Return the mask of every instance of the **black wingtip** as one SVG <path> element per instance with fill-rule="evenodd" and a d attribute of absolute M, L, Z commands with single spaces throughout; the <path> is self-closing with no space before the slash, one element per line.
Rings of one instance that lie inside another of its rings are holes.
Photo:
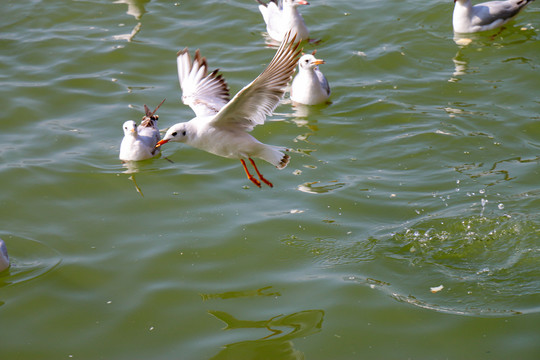
<path fill-rule="evenodd" d="M 182 55 L 186 53 L 188 53 L 189 56 L 189 51 L 187 47 L 186 47 L 183 49 L 178 51 L 176 55 L 178 58 L 181 54 Z"/>

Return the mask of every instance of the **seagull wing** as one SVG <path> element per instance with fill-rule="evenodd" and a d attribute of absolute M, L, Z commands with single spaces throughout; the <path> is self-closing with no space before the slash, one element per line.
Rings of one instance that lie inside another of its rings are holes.
<path fill-rule="evenodd" d="M 291 32 L 289 31 L 277 51 L 274 57 L 264 70 L 255 80 L 238 92 L 234 98 L 225 106 L 218 113 L 212 120 L 211 124 L 216 127 L 242 129 L 246 131 L 251 131 L 254 126 L 264 123 L 266 116 L 271 115 L 279 103 L 283 96 L 287 84 L 290 80 L 293 74 L 302 49 L 299 49 L 299 43 L 295 43 L 296 35 L 291 37 Z"/>
<path fill-rule="evenodd" d="M 282 0 L 270 0 L 269 2 L 265 2 L 261 0 L 256 0 L 258 3 L 266 7 L 267 6 L 272 2 L 276 4 L 281 10 L 282 7 Z"/>
<path fill-rule="evenodd" d="M 267 32 L 274 32 L 279 33 L 283 31 L 281 28 L 284 26 L 282 25 L 283 19 L 283 3 L 275 1 L 270 1 L 267 5 L 264 13 L 263 14 L 264 19 L 267 26 Z"/>
<path fill-rule="evenodd" d="M 159 130 L 157 126 L 157 122 L 153 124 L 156 126 L 148 127 L 143 127 L 142 125 L 138 125 L 137 132 L 140 138 L 141 137 L 145 138 L 144 141 L 148 143 L 148 146 L 155 146 L 155 145 L 160 139 L 161 138 Z"/>
<path fill-rule="evenodd" d="M 214 115 L 219 112 L 221 108 L 229 102 L 230 98 L 228 85 L 222 75 L 218 75 L 218 69 L 208 74 L 206 58 L 202 57 L 197 49 L 192 63 L 188 49 L 186 48 L 178 52 L 177 59 L 178 76 L 182 93 L 182 99 L 183 103 L 191 107 L 197 116 L 205 116 Z"/>
<path fill-rule="evenodd" d="M 528 2 L 525 0 L 516 0 L 512 1 L 492 1 L 480 4 L 473 7 L 474 14 L 476 15 L 476 19 L 472 19 L 478 25 L 487 25 L 499 20 L 506 21 L 517 15 Z"/>
<path fill-rule="evenodd" d="M 322 72 L 318 69 L 316 69 L 315 73 L 322 87 L 328 96 L 331 92 L 329 84 L 326 78 Z"/>

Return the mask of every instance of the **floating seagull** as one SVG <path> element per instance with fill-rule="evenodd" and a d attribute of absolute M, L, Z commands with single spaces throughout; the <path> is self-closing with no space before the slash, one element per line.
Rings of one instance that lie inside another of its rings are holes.
<path fill-rule="evenodd" d="M 10 266 L 10 263 L 6 245 L 2 239 L 0 239 L 0 272 L 6 269 Z"/>
<path fill-rule="evenodd" d="M 298 41 L 308 40 L 309 32 L 300 13 L 298 11 L 297 7 L 301 5 L 309 5 L 309 2 L 304 0 L 272 0 L 267 3 L 260 0 L 256 0 L 262 5 L 259 5 L 259 9 L 263 17 L 266 24 L 268 35 L 276 41 L 281 42 L 288 31 L 293 30 L 292 35 L 296 34 Z"/>
<path fill-rule="evenodd" d="M 160 152 L 155 146 L 160 139 L 160 133 L 157 124 L 159 116 L 155 114 L 156 112 L 166 99 L 164 99 L 156 108 L 153 112 L 144 104 L 145 114 L 138 128 L 134 120 L 127 120 L 123 125 L 124 133 L 124 137 L 121 143 L 119 158 L 123 161 L 138 161 L 152 158 Z"/>
<path fill-rule="evenodd" d="M 309 105 L 319 104 L 326 101 L 329 97 L 331 91 L 328 83 L 323 73 L 319 70 L 318 65 L 326 63 L 324 60 L 315 58 L 316 51 L 313 51 L 313 53 L 304 55 L 299 59 L 299 71 L 292 82 L 290 94 L 291 100 L 297 103 Z"/>
<path fill-rule="evenodd" d="M 264 123 L 266 116 L 271 115 L 283 96 L 287 84 L 292 76 L 301 51 L 295 37 L 289 32 L 266 68 L 256 79 L 239 91 L 233 99 L 229 101 L 229 89 L 221 75 L 217 75 L 218 69 L 208 75 L 206 59 L 200 57 L 200 51 L 196 51 L 193 64 L 187 48 L 177 53 L 177 65 L 183 103 L 190 106 L 197 115 L 191 121 L 176 124 L 169 128 L 162 140 L 157 143 L 158 147 L 170 141 L 182 142 L 194 147 L 223 157 L 240 159 L 247 176 L 256 186 L 261 187 L 261 181 L 271 187 L 272 183 L 264 178 L 257 168 L 252 158 L 260 158 L 281 169 L 286 167 L 290 156 L 283 153 L 286 148 L 263 144 L 248 133 L 257 125 Z M 244 159 L 248 159 L 253 166 L 260 180 L 256 179 L 248 170 Z"/>
<path fill-rule="evenodd" d="M 459 33 L 471 33 L 495 29 L 505 24 L 515 17 L 524 7 L 534 0 L 515 0 L 493 1 L 486 2 L 473 6 L 470 0 L 454 0 L 455 4 L 453 15 L 453 24 L 454 32 Z"/>

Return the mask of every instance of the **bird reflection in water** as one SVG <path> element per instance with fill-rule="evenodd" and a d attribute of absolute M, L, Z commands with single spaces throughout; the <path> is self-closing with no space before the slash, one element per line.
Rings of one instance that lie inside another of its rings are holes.
<path fill-rule="evenodd" d="M 149 0 L 117 0 L 113 2 L 116 4 L 127 4 L 128 6 L 127 14 L 133 16 L 136 20 L 140 20 L 146 12 L 145 5 L 151 1 Z M 133 41 L 134 37 L 140 32 L 142 26 L 142 22 L 138 22 L 129 34 L 124 34 L 112 36 L 114 40 L 126 40 L 129 42 Z"/>
<path fill-rule="evenodd" d="M 225 359 L 236 359 L 243 358 L 285 360 L 295 360 L 304 359 L 304 354 L 300 351 L 294 348 L 292 340 L 312 335 L 321 331 L 324 314 L 324 310 L 306 310 L 284 316 L 279 315 L 266 320 L 253 321 L 251 320 L 240 320 L 225 312 L 219 311 L 210 311 L 208 312 L 226 324 L 224 330 L 243 329 L 265 329 L 271 332 L 270 334 L 259 339 L 242 341 L 226 345 L 218 354 L 211 358 L 212 360 Z M 286 334 L 284 328 L 291 328 L 292 330 Z"/>

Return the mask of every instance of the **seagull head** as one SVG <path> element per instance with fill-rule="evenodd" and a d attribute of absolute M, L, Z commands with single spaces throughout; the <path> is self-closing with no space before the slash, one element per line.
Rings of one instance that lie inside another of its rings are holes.
<path fill-rule="evenodd" d="M 136 122 L 132 120 L 127 120 L 129 121 L 124 122 L 123 127 L 124 135 L 127 136 L 129 135 L 132 136 L 136 137 L 137 135 L 137 126 Z"/>
<path fill-rule="evenodd" d="M 162 140 L 156 143 L 156 148 L 158 148 L 162 145 L 170 141 L 179 142 L 186 142 L 188 133 L 188 128 L 187 123 L 178 123 L 169 128 L 166 133 Z"/>
<path fill-rule="evenodd" d="M 311 54 L 307 54 L 302 56 L 299 60 L 299 66 L 301 70 L 308 70 L 315 69 L 321 64 L 325 64 L 325 60 L 314 58 L 316 57 Z"/>

